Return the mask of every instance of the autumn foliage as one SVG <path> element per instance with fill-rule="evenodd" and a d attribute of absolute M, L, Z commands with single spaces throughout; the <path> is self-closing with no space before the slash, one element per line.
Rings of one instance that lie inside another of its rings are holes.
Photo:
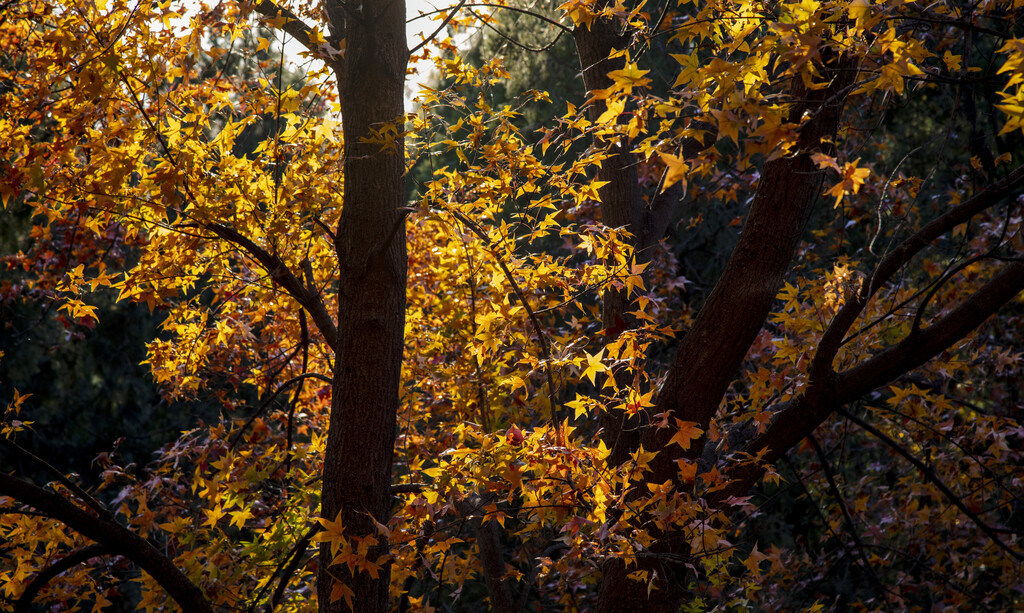
<path fill-rule="evenodd" d="M 1022 378 L 1024 51 L 1021 1 L 930 4 L 890 0 L 643 2 L 570 0 L 559 6 L 465 2 L 419 17 L 436 25 L 427 41 L 406 40 L 404 3 L 376 0 L 276 4 L 270 0 L 181 6 L 173 2 L 9 0 L 0 4 L 0 190 L 4 214 L 32 219 L 15 252 L 1 254 L 0 306 L 36 302 L 82 344 L 104 314 L 94 297 L 105 292 L 161 315 L 161 331 L 146 344 L 146 364 L 164 399 L 211 405 L 221 417 L 181 433 L 143 465 L 123 462 L 113 450 L 69 475 L 25 449 L 33 434 L 33 398 L 23 389 L 4 399 L 0 509 L 0 608 L 64 610 L 343 611 L 494 611 L 913 610 L 1013 610 L 1024 606 L 1024 406 Z M 510 78 L 504 58 L 465 61 L 466 34 L 488 29 L 514 39 L 510 15 L 572 39 L 579 54 L 578 97 L 541 125 L 524 125 L 524 110 L 550 103 L 550 93 L 536 88 L 499 102 L 494 87 Z M 406 84 L 420 92 L 411 108 L 403 109 Z M 18 360 L 18 346 L 4 346 L 2 360 Z"/>

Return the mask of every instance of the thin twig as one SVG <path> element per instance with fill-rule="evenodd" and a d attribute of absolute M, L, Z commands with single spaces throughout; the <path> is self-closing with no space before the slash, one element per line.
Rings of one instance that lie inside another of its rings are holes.
<path fill-rule="evenodd" d="M 41 467 L 55 477 L 57 481 L 66 487 L 91 508 L 102 518 L 113 521 L 115 517 L 105 506 L 79 486 L 72 481 L 51 464 L 9 439 L 0 436 L 0 443 L 6 446 L 17 454 L 23 456 Z"/>
<path fill-rule="evenodd" d="M 552 359 L 549 344 L 538 319 L 521 288 L 504 262 L 492 252 L 493 257 L 512 287 L 515 294 L 526 311 L 534 329 L 545 361 L 545 370 L 549 391 L 549 398 L 551 406 L 551 415 L 552 423 L 556 424 L 560 422 L 554 379 L 551 369 Z M 491 245 L 489 238 L 477 224 L 455 209 L 449 209 L 452 214 L 483 241 L 490 249 Z"/>
<path fill-rule="evenodd" d="M 946 486 L 938 477 L 932 469 L 908 452 L 905 448 L 873 426 L 844 409 L 839 409 L 838 414 L 848 419 L 884 443 L 913 465 L 930 481 L 938 488 L 945 497 L 976 525 L 1000 548 L 1016 559 L 1024 561 L 1024 554 L 1013 549 L 1001 540 L 992 527 L 987 524 L 976 514 L 966 507 L 959 497 Z"/>
<path fill-rule="evenodd" d="M 331 378 L 319 373 L 303 373 L 292 378 L 280 385 L 274 392 L 250 417 L 235 436 L 229 446 L 229 450 L 233 450 L 246 430 L 266 409 L 275 398 L 288 387 L 305 379 L 314 378 L 321 380 L 328 383 L 333 383 Z"/>

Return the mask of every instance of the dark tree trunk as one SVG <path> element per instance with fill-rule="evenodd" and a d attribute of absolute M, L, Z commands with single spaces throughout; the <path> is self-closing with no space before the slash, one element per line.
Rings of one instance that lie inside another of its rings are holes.
<path fill-rule="evenodd" d="M 339 271 L 338 340 L 332 392 L 332 405 L 324 463 L 321 515 L 332 520 L 340 513 L 345 535 L 350 539 L 375 538 L 378 544 L 370 549 L 369 560 L 375 562 L 387 552 L 386 540 L 377 530 L 374 522 L 387 523 L 391 505 L 390 487 L 403 346 L 406 275 L 406 244 L 404 218 L 399 210 L 404 200 L 404 149 L 401 139 L 389 144 L 363 142 L 374 130 L 381 134 L 389 123 L 402 132 L 403 91 L 408 55 L 405 37 L 405 2 L 400 0 L 365 0 L 342 7 L 336 0 L 327 4 L 332 36 L 345 39 L 345 57 L 336 68 L 341 103 L 345 145 L 343 208 L 336 238 Z M 350 573 L 345 565 L 330 566 L 330 544 L 322 546 L 318 591 L 320 612 L 348 610 L 344 600 L 331 603 L 332 585 L 339 580 L 349 587 L 357 610 L 369 612 L 387 611 L 390 567 L 386 562 L 375 579 L 369 572 Z"/>
<path fill-rule="evenodd" d="M 627 138 L 623 137 L 621 142 L 607 145 L 606 152 L 610 157 L 603 161 L 596 178 L 605 183 L 599 190 L 601 221 L 609 227 L 626 229 L 632 236 L 635 264 L 650 262 L 652 249 L 663 237 L 673 206 L 681 196 L 678 186 L 656 196 L 649 206 L 643 199 L 637 171 L 639 160 L 632 150 Z M 620 49 L 628 43 L 618 32 L 618 24 L 609 18 L 594 21 L 589 27 L 576 27 L 573 33 L 587 91 L 605 89 L 614 84 L 607 73 L 625 67 L 625 57 L 608 58 L 613 49 Z M 607 411 L 600 415 L 601 436 L 611 452 L 607 461 L 614 466 L 628 460 L 628 453 L 639 445 L 641 428 L 636 418 L 629 419 L 623 411 Z M 635 318 L 630 313 L 630 298 L 625 291 L 608 286 L 602 293 L 602 324 L 610 341 L 615 333 L 636 326 Z M 604 101 L 596 101 L 587 111 L 594 121 L 607 109 Z"/>
<path fill-rule="evenodd" d="M 728 386 L 736 374 L 749 347 L 763 325 L 788 270 L 810 212 L 820 192 L 821 174 L 809 157 L 814 151 L 828 151 L 827 138 L 834 134 L 854 71 L 851 66 L 833 66 L 835 78 L 829 87 L 808 92 L 798 83 L 792 94 L 797 103 L 791 117 L 798 118 L 806 111 L 813 116 L 800 130 L 799 154 L 766 163 L 739 241 L 721 277 L 677 351 L 676 358 L 652 412 L 698 423 L 706 431 Z M 645 557 L 627 571 L 625 565 L 616 561 L 606 563 L 599 596 L 600 613 L 625 611 L 676 612 L 685 597 L 687 545 L 671 532 L 658 535 Z M 667 446 L 675 428 L 660 429 L 646 428 L 641 436 L 644 449 L 661 451 L 652 462 L 651 483 L 677 482 L 676 462 L 682 450 Z M 629 579 L 627 573 L 639 569 L 649 570 L 655 589 Z M 692 458 L 699 457 L 704 441 L 699 439 L 687 455 Z M 617 450 L 622 457 L 634 449 Z M 835 57 L 836 64 L 846 63 Z"/>

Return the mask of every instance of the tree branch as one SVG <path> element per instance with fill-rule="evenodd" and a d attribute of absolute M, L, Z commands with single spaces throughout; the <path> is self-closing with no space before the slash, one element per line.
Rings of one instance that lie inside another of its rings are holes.
<path fill-rule="evenodd" d="M 0 437 L 0 443 L 10 449 L 16 454 L 21 456 L 40 466 L 49 473 L 60 483 L 66 487 L 83 502 L 92 509 L 101 517 L 108 520 L 113 520 L 113 515 L 105 506 L 49 463 L 9 439 Z"/>
<path fill-rule="evenodd" d="M 238 246 L 261 264 L 275 282 L 305 308 L 332 349 L 337 350 L 338 333 L 334 322 L 317 293 L 311 288 L 306 287 L 277 255 L 271 254 L 251 240 L 230 227 L 219 223 L 203 224 L 219 237 Z"/>
<path fill-rule="evenodd" d="M 229 446 L 229 450 L 233 450 L 237 445 L 244 433 L 257 417 L 261 415 L 272 402 L 285 390 L 292 385 L 309 378 L 314 378 L 332 385 L 332 379 L 320 373 L 305 372 L 290 379 L 279 386 L 267 400 L 265 400 L 255 412 L 250 417 L 235 436 Z"/>
<path fill-rule="evenodd" d="M 962 304 L 924 329 L 910 335 L 895 345 L 884 350 L 855 367 L 814 382 L 802 395 L 783 405 L 764 433 L 751 441 L 742 451 L 755 456 L 764 451 L 763 460 L 771 465 L 844 405 L 920 366 L 965 337 L 1024 289 L 1024 262 L 1017 261 L 1010 264 Z M 716 502 L 747 491 L 764 473 L 764 467 L 747 463 L 730 470 L 733 482 L 714 496 Z"/>
<path fill-rule="evenodd" d="M 817 456 L 827 483 L 830 493 L 841 511 L 847 531 L 853 541 L 859 563 L 875 585 L 881 591 L 886 591 L 885 587 L 874 570 L 866 553 L 864 545 L 853 519 L 848 506 L 839 489 L 832 472 L 827 455 L 815 437 L 811 435 L 807 437 Z"/>
<path fill-rule="evenodd" d="M 551 367 L 552 359 L 548 340 L 544 333 L 539 320 L 518 283 L 505 263 L 493 249 L 489 237 L 477 224 L 455 209 L 451 207 L 450 212 L 469 229 L 481 239 L 502 271 L 512 287 L 513 291 L 526 311 L 537 336 L 537 341 L 545 361 L 545 371 L 549 392 L 549 398 L 551 406 L 551 422 L 556 425 L 560 422 L 555 383 Z"/>
<path fill-rule="evenodd" d="M 391 485 L 389 490 L 392 495 L 404 493 L 420 493 L 424 490 L 429 488 L 429 484 L 423 483 L 405 483 L 403 484 L 395 484 Z"/>
<path fill-rule="evenodd" d="M 452 21 L 462 7 L 466 4 L 467 0 L 460 0 L 459 4 L 450 10 L 441 23 L 432 33 L 409 51 L 410 56 L 434 39 L 440 32 L 446 28 L 448 24 Z"/>
<path fill-rule="evenodd" d="M 815 150 L 831 151 L 828 141 L 838 127 L 849 85 L 856 77 L 852 58 L 835 58 L 832 68 L 833 80 L 826 89 L 805 91 L 798 83 L 791 96 L 799 101 L 790 116 L 798 118 L 809 112 L 813 117 L 800 128 L 798 154 L 774 160 L 764 165 L 755 196 L 738 241 L 722 274 L 690 329 L 679 344 L 674 362 L 658 399 L 654 413 L 668 415 L 694 422 L 706 431 L 751 344 L 762 328 L 788 271 L 811 210 L 820 193 L 822 174 L 810 157 Z M 664 449 L 654 460 L 654 483 L 679 478 L 672 453 Z M 655 429 L 644 443 L 646 449 L 663 449 L 674 434 L 674 427 Z M 686 457 L 700 458 L 706 438 L 701 438 L 693 443 Z"/>
<path fill-rule="evenodd" d="M 8 496 L 23 504 L 43 512 L 49 517 L 61 522 L 86 537 L 108 548 L 110 552 L 121 555 L 130 560 L 151 576 L 183 610 L 198 613 L 213 613 L 213 609 L 202 592 L 172 561 L 139 535 L 114 521 L 93 515 L 63 497 L 10 475 L 0 473 L 0 495 Z"/>
<path fill-rule="evenodd" d="M 312 525 L 293 548 L 294 552 L 283 571 L 277 587 L 267 608 L 268 613 L 271 613 L 280 603 L 282 599 L 289 580 L 294 574 L 303 558 L 312 539 L 319 530 L 319 525 Z"/>
<path fill-rule="evenodd" d="M 285 8 L 270 0 L 257 0 L 249 4 L 253 10 L 270 19 L 275 19 L 281 17 L 285 19 L 284 23 L 276 27 L 291 36 L 313 54 L 333 64 L 334 59 L 326 55 L 320 43 L 314 42 L 313 34 L 314 30 L 297 15 Z"/>
<path fill-rule="evenodd" d="M 106 555 L 110 551 L 107 546 L 100 544 L 94 544 L 82 548 L 69 554 L 41 571 L 35 576 L 15 603 L 12 613 L 29 613 L 33 600 L 47 583 L 58 575 L 92 558 Z"/>
<path fill-rule="evenodd" d="M 1024 183 L 1024 166 L 1018 166 L 1005 178 L 969 200 L 934 219 L 904 241 L 881 260 L 863 283 L 859 293 L 855 298 L 847 301 L 832 320 L 822 337 L 809 371 L 811 382 L 822 381 L 830 374 L 832 363 L 848 332 L 870 300 L 892 276 L 918 253 L 938 238 L 987 209 L 998 204 L 1017 187 Z"/>
<path fill-rule="evenodd" d="M 922 330 L 914 331 L 900 342 L 858 365 L 836 375 L 836 389 L 838 404 L 845 404 L 919 366 L 963 338 L 1024 289 L 1024 262 L 1016 261 L 1008 265 L 961 305 Z"/>

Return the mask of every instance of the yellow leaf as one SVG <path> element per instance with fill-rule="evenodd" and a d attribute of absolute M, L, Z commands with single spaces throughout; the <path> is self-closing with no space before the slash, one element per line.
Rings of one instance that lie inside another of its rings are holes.
<path fill-rule="evenodd" d="M 587 366 L 582 376 L 583 377 L 589 379 L 592 384 L 596 386 L 596 375 L 607 371 L 608 369 L 601 361 L 603 357 L 604 350 L 603 348 L 596 354 L 592 355 L 584 352 Z"/>
<path fill-rule="evenodd" d="M 689 168 L 685 161 L 682 157 L 671 154 L 659 152 L 659 156 L 666 167 L 665 176 L 662 188 L 664 190 L 678 182 L 682 182 L 685 194 L 686 180 L 686 176 Z"/>
<path fill-rule="evenodd" d="M 577 394 L 575 399 L 566 403 L 566 406 L 574 410 L 574 418 L 579 419 L 588 415 L 589 409 L 589 405 L 586 398 L 578 394 Z"/>
<path fill-rule="evenodd" d="M 608 77 L 614 80 L 617 87 L 622 89 L 626 93 L 631 93 L 634 86 L 639 87 L 648 85 L 651 81 L 643 76 L 651 72 L 648 70 L 640 70 L 635 63 L 629 62 L 625 68 L 609 72 Z"/>
<path fill-rule="evenodd" d="M 275 17 L 264 17 L 263 20 L 266 24 L 274 28 L 279 29 L 283 27 L 290 19 L 279 12 Z"/>
<path fill-rule="evenodd" d="M 336 579 L 335 580 L 332 586 L 331 597 L 331 602 L 335 602 L 343 598 L 344 598 L 349 609 L 350 610 L 354 611 L 352 599 L 354 595 L 354 593 L 351 588 L 344 583 Z"/>
<path fill-rule="evenodd" d="M 97 307 L 87 305 L 78 299 L 74 299 L 61 306 L 58 310 L 66 310 L 75 319 L 86 318 L 90 318 L 98 323 L 98 317 L 95 312 Z"/>
<path fill-rule="evenodd" d="M 759 551 L 756 542 L 748 557 L 744 562 L 744 566 L 748 569 L 749 572 L 755 575 L 759 575 L 759 565 L 761 561 L 768 559 L 768 556 Z"/>
<path fill-rule="evenodd" d="M 248 507 L 245 507 L 229 514 L 231 518 L 230 525 L 234 526 L 240 529 L 244 529 L 246 520 L 253 518 L 254 516 Z"/>
<path fill-rule="evenodd" d="M 678 459 L 677 463 L 679 471 L 679 477 L 681 482 L 687 484 L 691 484 L 696 480 L 697 464 L 684 459 Z"/>
<path fill-rule="evenodd" d="M 855 21 L 857 28 L 864 28 L 871 13 L 871 5 L 869 0 L 852 0 L 848 6 L 848 14 L 849 18 Z"/>
<path fill-rule="evenodd" d="M 314 542 L 329 542 L 331 545 L 331 552 L 332 556 L 336 556 L 338 551 L 347 544 L 347 539 L 344 534 L 344 527 L 342 521 L 342 513 L 339 509 L 334 521 L 327 520 L 326 518 L 318 518 L 318 521 L 324 529 L 316 534 L 314 538 Z"/>
<path fill-rule="evenodd" d="M 111 601 L 104 597 L 103 593 L 97 592 L 93 593 L 94 600 L 94 604 L 92 609 L 92 613 L 98 613 L 102 612 L 104 608 L 113 604 Z"/>
<path fill-rule="evenodd" d="M 596 122 L 599 125 L 609 124 L 617 120 L 617 119 L 624 109 L 626 99 L 620 98 L 615 100 L 611 100 L 606 103 L 607 107 L 605 111 L 601 115 Z"/>
<path fill-rule="evenodd" d="M 953 54 L 948 50 L 946 50 L 942 58 L 943 61 L 950 72 L 960 72 L 962 61 L 962 56 Z"/>
<path fill-rule="evenodd" d="M 219 521 L 225 514 L 221 506 L 219 505 L 212 509 L 204 509 L 203 513 L 207 516 L 207 520 L 201 524 L 212 528 L 216 526 Z"/>
<path fill-rule="evenodd" d="M 657 455 L 659 451 L 648 452 L 644 450 L 642 444 L 636 452 L 631 454 L 631 457 L 635 465 L 635 469 L 645 472 L 649 470 L 649 464 Z M 650 487 L 654 484 L 647 484 Z"/>

